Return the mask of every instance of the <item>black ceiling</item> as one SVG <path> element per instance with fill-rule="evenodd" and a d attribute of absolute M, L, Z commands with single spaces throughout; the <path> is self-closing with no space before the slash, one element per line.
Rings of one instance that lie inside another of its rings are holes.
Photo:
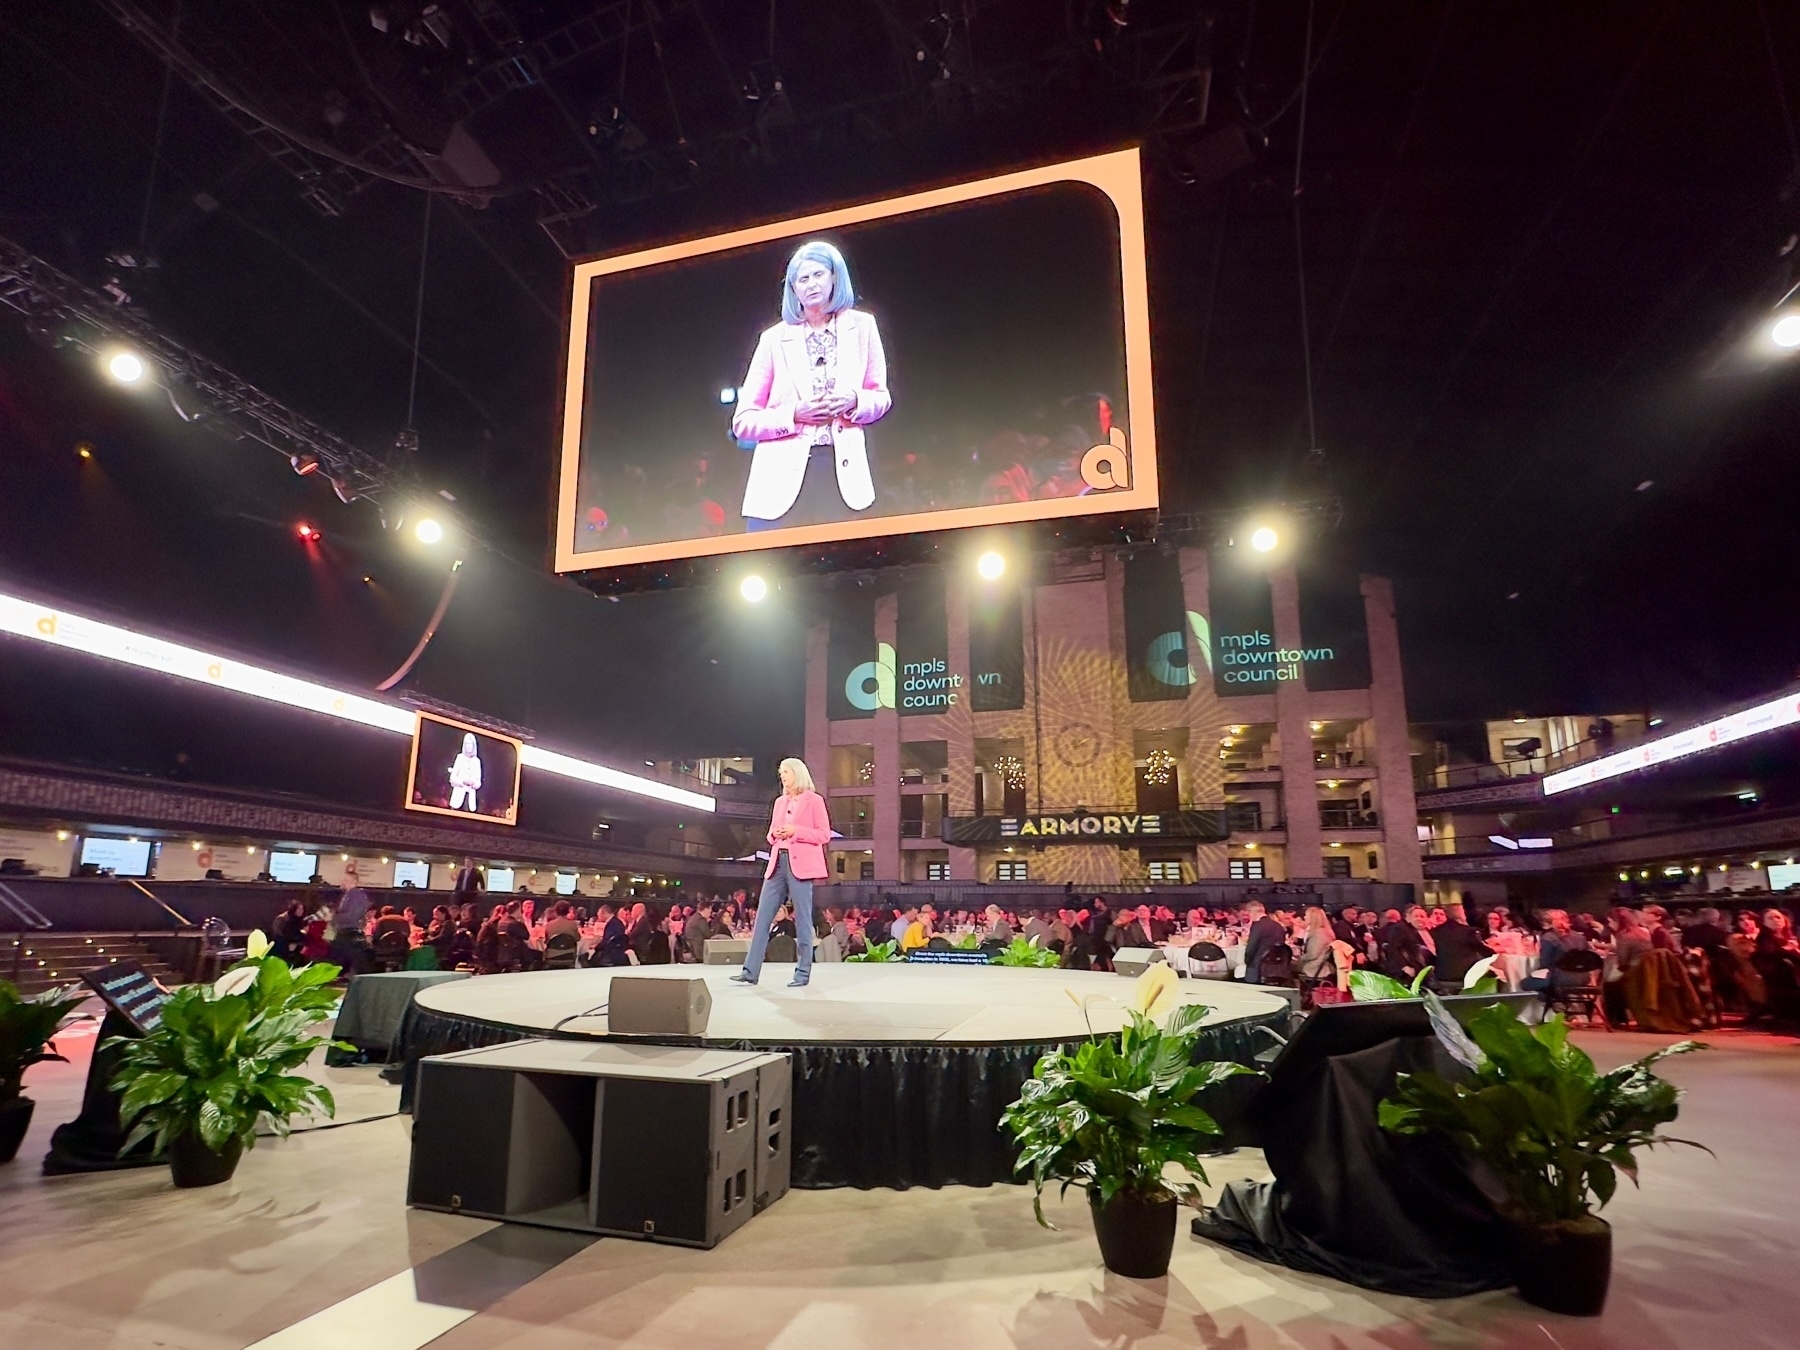
<path fill-rule="evenodd" d="M 1422 717 L 1708 705 L 1784 683 L 1800 664 L 1792 603 L 1795 370 L 1754 353 L 1752 339 L 1793 280 L 1800 10 L 1763 3 L 1220 2 L 1041 0 L 637 0 L 606 3 L 335 4 L 316 0 L 75 0 L 0 11 L 0 231 L 92 285 L 114 278 L 160 325 L 366 449 L 385 455 L 407 419 L 415 294 L 431 193 L 416 405 L 421 485 L 445 489 L 497 550 L 418 675 L 434 691 L 597 748 L 777 749 L 798 734 L 797 656 L 704 593 L 648 594 L 611 605 L 544 577 L 567 254 L 618 248 L 1119 144 L 1146 145 L 1159 437 L 1171 510 L 1337 495 L 1344 522 L 1316 547 L 1342 563 L 1398 578 L 1413 711 Z M 69 355 L 34 347 L 9 320 L 0 327 L 0 569 L 12 580 L 372 682 L 405 654 L 436 597 L 437 575 L 400 556 L 366 507 L 345 507 L 264 450 L 228 445 L 102 386 Z M 300 554 L 291 525 L 306 515 L 343 554 L 330 566 Z M 1298 252 L 1302 250 L 1316 440 L 1309 428 Z M 365 571 L 392 583 L 386 603 L 356 592 Z M 100 475 L 72 459 L 80 439 L 96 445 Z"/>

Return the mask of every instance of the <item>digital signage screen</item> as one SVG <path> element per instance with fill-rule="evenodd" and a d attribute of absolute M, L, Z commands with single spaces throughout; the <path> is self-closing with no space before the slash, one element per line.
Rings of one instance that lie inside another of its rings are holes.
<path fill-rule="evenodd" d="M 556 569 L 563 572 L 865 537 L 1150 508 L 1158 505 L 1139 155 L 1134 149 L 579 264 L 574 271 L 559 487 Z"/>
<path fill-rule="evenodd" d="M 96 836 L 87 836 L 82 839 L 80 862 L 120 876 L 146 876 L 150 870 L 151 844 L 146 840 Z"/>
<path fill-rule="evenodd" d="M 516 739 L 430 713 L 418 712 L 405 807 L 411 810 L 516 825 L 517 819 L 522 743 Z"/>
<path fill-rule="evenodd" d="M 314 853 L 270 851 L 268 869 L 271 880 L 276 882 L 292 884 L 309 884 L 318 873 L 318 855 Z"/>
<path fill-rule="evenodd" d="M 395 887 L 429 888 L 429 863 L 416 860 L 400 860 L 394 866 L 394 883 Z"/>

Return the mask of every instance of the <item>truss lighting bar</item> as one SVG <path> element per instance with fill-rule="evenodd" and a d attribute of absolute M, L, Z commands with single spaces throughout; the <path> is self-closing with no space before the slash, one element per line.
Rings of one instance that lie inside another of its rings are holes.
<path fill-rule="evenodd" d="M 1800 723 L 1800 695 L 1790 694 L 1663 737 L 1546 776 L 1541 782 L 1545 797 L 1727 745 L 1757 735 Z"/>
<path fill-rule="evenodd" d="M 17 597 L 0 593 L 0 632 L 385 731 L 411 738 L 417 718 L 413 709 L 284 674 Z M 708 796 L 527 744 L 520 758 L 525 767 L 710 813 L 716 805 Z"/>

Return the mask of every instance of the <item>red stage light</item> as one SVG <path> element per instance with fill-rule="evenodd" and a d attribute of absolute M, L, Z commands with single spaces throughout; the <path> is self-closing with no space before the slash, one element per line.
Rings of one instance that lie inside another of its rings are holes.
<path fill-rule="evenodd" d="M 321 538 L 320 530 L 307 523 L 300 523 L 297 528 L 298 535 L 303 540 L 309 542 L 316 542 Z"/>

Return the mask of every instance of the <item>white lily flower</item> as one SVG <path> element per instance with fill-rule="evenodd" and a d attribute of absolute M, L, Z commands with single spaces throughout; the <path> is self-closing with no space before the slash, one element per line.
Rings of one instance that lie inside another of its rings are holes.
<path fill-rule="evenodd" d="M 226 972 L 217 979 L 212 987 L 213 997 L 218 998 L 244 993 L 253 986 L 260 972 L 260 967 L 253 965 L 238 966 Z"/>
<path fill-rule="evenodd" d="M 268 955 L 272 948 L 271 940 L 259 929 L 252 931 L 248 938 L 246 951 L 247 959 L 254 961 L 259 960 Z"/>
<path fill-rule="evenodd" d="M 1497 955 L 1491 955 L 1474 963 L 1465 974 L 1463 981 L 1463 989 L 1468 990 L 1491 972 L 1497 961 Z"/>
<path fill-rule="evenodd" d="M 1174 970 L 1165 962 L 1157 962 L 1148 966 L 1138 978 L 1134 992 L 1133 1005 L 1135 1010 L 1148 1016 L 1153 1015 L 1159 1010 L 1165 1013 L 1172 1009 L 1178 998 L 1178 978 Z"/>

